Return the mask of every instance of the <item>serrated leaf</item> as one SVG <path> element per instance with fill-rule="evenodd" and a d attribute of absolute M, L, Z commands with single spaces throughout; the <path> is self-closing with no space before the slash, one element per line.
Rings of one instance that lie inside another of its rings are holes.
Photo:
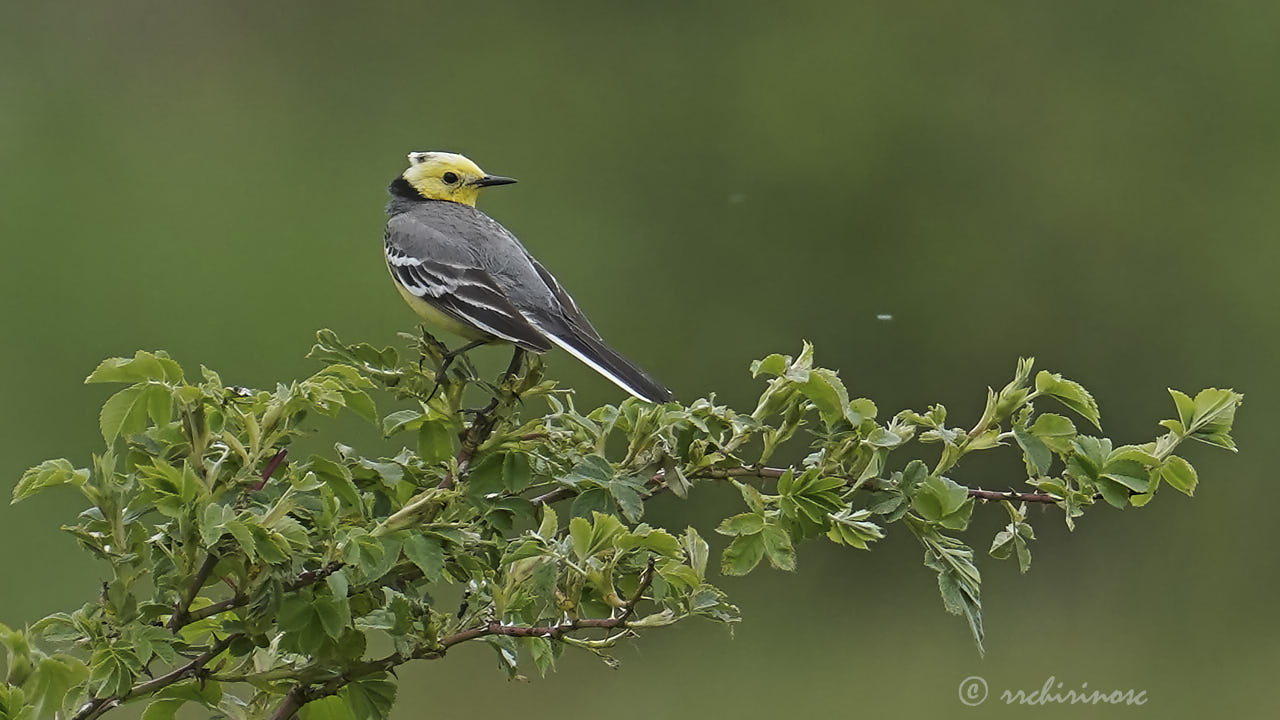
<path fill-rule="evenodd" d="M 1030 433 L 1042 441 L 1049 449 L 1060 453 L 1069 451 L 1071 447 L 1071 441 L 1077 434 L 1077 429 L 1068 417 L 1052 413 L 1045 413 L 1038 416 L 1029 429 Z"/>
<path fill-rule="evenodd" d="M 147 394 L 149 387 L 145 385 L 135 385 L 118 392 L 106 401 L 102 408 L 99 418 L 101 432 L 105 441 L 109 445 L 113 444 L 118 437 L 132 435 L 142 431 L 146 427 L 147 411 Z"/>
<path fill-rule="evenodd" d="M 784 529 L 775 525 L 767 525 L 761 534 L 763 541 L 766 556 L 771 566 L 784 571 L 795 571 L 796 561 L 795 551 L 790 537 Z"/>
<path fill-rule="evenodd" d="M 761 532 L 765 526 L 765 520 L 763 514 L 753 513 L 742 513 L 723 520 L 717 528 L 715 532 L 725 535 L 734 536 L 749 535 Z"/>
<path fill-rule="evenodd" d="M 452 424 L 448 421 L 443 419 L 436 419 L 422 423 L 418 431 L 418 453 L 423 462 L 429 465 L 433 465 L 447 461 L 454 456 L 454 443 L 455 437 Z"/>
<path fill-rule="evenodd" d="M 388 437 L 403 430 L 416 428 L 426 417 L 421 411 L 405 409 L 391 413 L 384 418 L 382 424 L 383 434 Z"/>
<path fill-rule="evenodd" d="M 790 358 L 776 353 L 768 356 L 760 360 L 753 361 L 750 366 L 750 370 L 754 379 L 763 374 L 778 376 L 782 375 L 786 371 Z"/>
<path fill-rule="evenodd" d="M 765 543 L 761 533 L 737 536 L 723 552 L 722 557 L 721 569 L 723 574 L 733 576 L 745 575 L 755 568 L 763 557 L 765 552 Z"/>
<path fill-rule="evenodd" d="M 1100 430 L 1100 416 L 1097 404 L 1091 394 L 1080 384 L 1064 378 L 1058 374 L 1042 370 L 1036 375 L 1036 391 L 1052 396 L 1064 405 L 1078 413 Z"/>
<path fill-rule="evenodd" d="M 187 701 L 179 699 L 158 699 L 150 702 L 141 715 L 141 720 L 174 720 L 177 711 Z"/>
<path fill-rule="evenodd" d="M 1161 477 L 1165 482 L 1186 495 L 1192 496 L 1198 483 L 1198 473 L 1191 464 L 1179 456 L 1169 456 L 1161 468 Z"/>
<path fill-rule="evenodd" d="M 67 459 L 51 459 L 25 471 L 13 492 L 11 504 L 15 504 L 30 497 L 47 488 L 68 484 L 83 486 L 90 476 L 89 469 L 75 469 Z"/>
<path fill-rule="evenodd" d="M 613 497 L 605 488 L 596 487 L 584 491 L 575 498 L 570 508 L 571 517 L 586 518 L 598 512 L 612 512 L 616 506 Z"/>
<path fill-rule="evenodd" d="M 569 523 L 569 533 L 574 551 L 579 560 L 584 559 L 590 555 L 592 527 L 590 523 L 583 517 L 573 517 Z"/>
<path fill-rule="evenodd" d="M 403 550 L 408 559 L 423 572 L 425 578 L 430 582 L 437 582 L 443 579 L 443 573 L 445 562 L 445 555 L 443 547 L 435 538 L 411 532 L 404 539 Z"/>
<path fill-rule="evenodd" d="M 1022 449 L 1027 466 L 1032 475 L 1043 475 L 1049 472 L 1053 458 L 1052 453 L 1041 439 L 1029 431 L 1016 425 L 1013 429 L 1015 440 Z"/>
<path fill-rule="evenodd" d="M 180 382 L 183 378 L 182 368 L 165 353 L 153 353 L 140 350 L 136 352 L 133 358 L 107 358 L 85 379 L 85 383 L 140 383 L 152 380 L 166 382 Z"/>
<path fill-rule="evenodd" d="M 1148 468 L 1139 462 L 1134 460 L 1123 459 L 1125 460 L 1110 461 L 1103 469 L 1103 476 L 1112 480 L 1136 492 L 1142 493 L 1147 491 L 1150 485 Z"/>
<path fill-rule="evenodd" d="M 693 527 L 689 525 L 683 537 L 683 545 L 691 567 L 695 572 L 699 580 L 705 579 L 706 570 L 709 554 L 709 546 Z"/>

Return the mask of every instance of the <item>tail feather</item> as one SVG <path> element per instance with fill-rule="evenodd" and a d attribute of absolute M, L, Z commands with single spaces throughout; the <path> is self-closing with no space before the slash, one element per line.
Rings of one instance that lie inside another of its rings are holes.
<path fill-rule="evenodd" d="M 600 339 L 584 332 L 578 332 L 570 327 L 559 333 L 540 327 L 550 340 L 617 385 L 639 399 L 654 403 L 663 403 L 673 399 L 672 392 L 646 372 L 633 364 L 607 345 Z"/>

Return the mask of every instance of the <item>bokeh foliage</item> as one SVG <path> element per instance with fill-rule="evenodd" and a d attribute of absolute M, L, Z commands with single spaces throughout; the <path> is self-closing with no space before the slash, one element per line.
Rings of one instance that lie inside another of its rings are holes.
<path fill-rule="evenodd" d="M 918 539 L 948 611 L 965 617 L 980 651 L 983 644 L 981 575 L 963 535 L 979 502 L 999 503 L 1010 521 L 991 541 L 989 554 L 1030 566 L 1028 503 L 1057 504 L 1069 526 L 1098 500 L 1119 507 L 1147 505 L 1163 483 L 1191 496 L 1198 474 L 1175 450 L 1187 439 L 1235 450 L 1230 433 L 1242 396 L 1229 390 L 1171 391 L 1177 416 L 1161 423 L 1168 432 L 1143 445 L 1124 445 L 1078 432 L 1070 418 L 1036 408 L 1053 400 L 1100 429 L 1098 404 L 1083 386 L 1022 360 L 1008 385 L 988 392 L 984 412 L 970 429 L 949 424 L 942 404 L 883 418 L 872 400 L 851 397 L 836 371 L 814 365 L 811 344 L 795 357 L 773 354 L 751 365 L 752 376 L 768 379 L 753 412 L 738 412 L 709 396 L 685 405 L 626 402 L 583 412 L 519 350 L 497 382 L 485 381 L 466 356 L 455 357 L 425 332 L 404 361 L 394 348 L 344 343 L 326 329 L 310 354 L 329 365 L 305 379 L 262 390 L 227 385 L 204 365 L 197 381 L 164 351 L 105 360 L 85 381 L 127 385 L 104 403 L 98 420 L 107 448 L 88 469 L 57 458 L 24 473 L 13 493 L 14 504 L 57 485 L 77 488 L 90 505 L 67 530 L 111 571 L 98 597 L 71 613 L 54 613 L 22 630 L 0 625 L 7 677 L 0 689 L 0 720 L 93 719 L 129 701 L 146 701 L 146 720 L 170 720 L 184 703 L 196 703 L 230 718 L 386 718 L 396 698 L 395 668 L 411 661 L 443 658 L 455 644 L 489 643 L 509 677 L 520 677 L 525 662 L 545 675 L 568 648 L 581 648 L 615 664 L 608 651 L 625 638 L 697 617 L 732 625 L 741 617 L 709 572 L 710 546 L 695 527 L 667 528 L 644 521 L 646 500 L 667 491 L 683 499 L 704 483 L 731 483 L 744 504 L 715 527 L 731 540 L 719 557 L 722 576 L 746 575 L 762 563 L 794 571 L 798 544 L 815 538 L 864 551 L 897 522 Z M 330 453 L 290 462 L 285 457 L 311 415 L 334 416 L 345 409 L 412 445 L 393 457 L 366 457 L 342 441 Z M 966 454 L 1012 448 L 1024 459 L 1030 492 L 970 488 L 952 479 Z M 795 467 L 769 466 L 776 452 L 794 442 L 806 445 L 807 457 Z M 373 389 L 401 408 L 384 414 L 377 409 Z M 930 468 L 920 444 L 939 448 Z"/>

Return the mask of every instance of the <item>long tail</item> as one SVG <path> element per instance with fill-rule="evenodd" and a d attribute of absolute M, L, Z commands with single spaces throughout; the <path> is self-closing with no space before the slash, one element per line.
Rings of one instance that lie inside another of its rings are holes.
<path fill-rule="evenodd" d="M 571 326 L 566 326 L 555 331 L 544 327 L 540 328 L 549 339 L 624 390 L 642 400 L 654 403 L 663 403 L 673 399 L 672 392 L 646 372 L 633 364 L 596 337 Z"/>

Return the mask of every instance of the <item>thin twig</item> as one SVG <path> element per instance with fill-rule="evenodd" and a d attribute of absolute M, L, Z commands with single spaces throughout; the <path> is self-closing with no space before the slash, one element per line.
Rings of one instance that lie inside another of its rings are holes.
<path fill-rule="evenodd" d="M 425 647 L 408 654 L 395 653 L 376 660 L 361 663 L 319 687 L 314 687 L 301 683 L 292 688 L 272 715 L 270 720 L 290 720 L 307 703 L 335 694 L 348 684 L 372 674 L 390 671 L 400 665 L 416 659 L 434 659 L 442 657 L 450 647 L 486 636 L 537 637 L 557 639 L 577 630 L 604 629 L 618 629 L 626 626 L 636 607 L 650 587 L 655 574 L 655 561 L 651 557 L 640 577 L 637 589 L 621 607 L 619 613 L 609 618 L 589 619 L 574 619 L 548 626 L 524 626 L 506 625 L 496 620 L 444 637 L 434 647 Z"/>
<path fill-rule="evenodd" d="M 254 492 L 260 491 L 267 483 L 275 472 L 283 462 L 286 457 L 288 452 L 286 448 L 281 448 L 268 462 L 266 466 L 260 475 L 260 481 L 251 487 Z"/>
<path fill-rule="evenodd" d="M 460 445 L 456 460 L 456 470 L 448 471 L 438 485 L 438 489 L 449 489 L 455 486 L 459 478 L 464 476 L 474 454 L 492 433 L 497 421 L 492 413 L 500 404 L 499 396 L 495 395 L 487 406 L 477 411 L 472 421 L 462 433 Z M 518 375 L 523 361 L 524 350 L 517 346 L 507 369 L 502 376 L 504 382 L 508 382 Z"/>
<path fill-rule="evenodd" d="M 204 652 L 186 664 L 175 669 L 166 674 L 136 685 L 122 695 L 91 699 L 71 720 L 93 720 L 109 710 L 130 699 L 156 692 L 168 686 L 199 674 L 205 665 L 229 647 L 241 635 L 233 634 L 213 644 Z"/>
<path fill-rule="evenodd" d="M 776 479 L 781 477 L 790 469 L 777 467 L 759 467 L 742 466 L 731 468 L 714 468 L 694 473 L 690 477 L 696 479 L 725 479 L 739 477 L 756 477 L 770 479 Z M 969 487 L 968 494 L 972 497 L 983 500 L 1009 500 L 1013 502 L 1022 502 L 1052 504 L 1059 502 L 1060 498 L 1047 494 L 1010 491 L 995 491 Z M 576 496 L 578 492 L 574 488 L 562 487 L 532 498 L 531 502 L 535 507 L 550 504 Z M 664 483 L 665 471 L 657 471 L 650 480 L 651 489 L 649 494 L 644 497 L 646 500 L 665 491 L 667 487 Z M 847 483 L 852 484 L 856 480 L 846 477 Z"/>
<path fill-rule="evenodd" d="M 234 608 L 242 606 L 248 603 L 251 598 L 246 594 L 239 594 L 222 601 L 189 612 L 180 627 L 208 618 Z M 323 580 L 343 567 L 343 563 L 333 562 L 317 570 L 302 573 L 283 585 L 284 592 L 291 592 Z"/>
<path fill-rule="evenodd" d="M 219 559 L 217 555 L 210 551 L 190 582 L 179 601 L 175 604 L 174 611 L 165 627 L 171 631 L 176 632 L 187 623 L 188 612 L 191 605 L 197 596 L 215 567 Z"/>

